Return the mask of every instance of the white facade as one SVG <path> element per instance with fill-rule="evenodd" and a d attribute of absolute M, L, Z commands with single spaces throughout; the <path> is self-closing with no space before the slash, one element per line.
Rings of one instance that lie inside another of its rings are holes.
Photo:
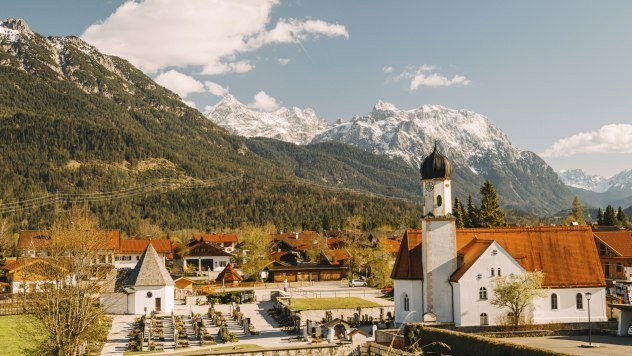
<path fill-rule="evenodd" d="M 394 312 L 395 321 L 398 325 L 404 322 L 422 322 L 423 311 L 421 307 L 421 300 L 422 282 L 419 280 L 394 280 L 394 293 L 395 307 Z M 408 299 L 408 306 L 405 302 L 405 299 Z"/>
<path fill-rule="evenodd" d="M 128 268 L 133 269 L 136 265 L 139 260 L 142 253 L 116 253 L 114 259 L 114 267 L 118 269 L 124 268 Z M 166 257 L 164 253 L 158 253 L 158 255 L 166 265 Z"/>
<path fill-rule="evenodd" d="M 212 265 L 211 271 L 222 271 L 230 262 L 230 256 L 192 256 L 188 257 L 183 257 L 183 268 L 186 269 L 187 265 L 192 265 L 196 267 L 199 272 L 204 272 L 208 271 L 208 266 L 206 270 L 203 266 L 207 266 Z"/>
<path fill-rule="evenodd" d="M 430 213 L 434 216 L 445 216 L 452 215 L 451 179 L 429 179 L 427 180 L 423 180 L 423 212 L 424 216 Z"/>
<path fill-rule="evenodd" d="M 128 314 L 144 314 L 146 309 L 147 315 L 152 311 L 162 314 L 166 314 L 171 313 L 174 309 L 174 285 L 157 287 L 155 286 L 137 286 L 133 287 L 135 293 L 128 294 Z"/>

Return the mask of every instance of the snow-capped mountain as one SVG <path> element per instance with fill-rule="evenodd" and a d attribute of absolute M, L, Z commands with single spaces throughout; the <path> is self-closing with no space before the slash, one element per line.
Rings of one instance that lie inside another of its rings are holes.
<path fill-rule="evenodd" d="M 313 109 L 287 108 L 283 107 L 273 112 L 265 112 L 252 109 L 240 102 L 228 93 L 215 105 L 210 108 L 204 113 L 210 120 L 237 135 L 248 137 L 267 137 L 297 144 L 306 144 L 310 142 L 316 133 L 326 128 L 328 124 L 324 119 L 318 117 Z"/>
<path fill-rule="evenodd" d="M 564 170 L 557 173 L 564 184 L 572 187 L 584 189 L 590 191 L 599 193 L 616 191 L 617 192 L 626 192 L 632 195 L 632 169 L 622 171 L 615 175 L 607 178 L 599 175 L 591 175 L 586 173 L 580 169 L 574 169 L 570 170 Z"/>
<path fill-rule="evenodd" d="M 598 192 L 603 192 L 607 190 L 609 186 L 605 177 L 598 175 L 591 175 L 586 173 L 580 169 L 573 169 L 569 170 L 563 170 L 558 172 L 558 174 L 563 183 L 567 185 L 575 188 L 579 188 L 591 191 Z"/>
<path fill-rule="evenodd" d="M 368 115 L 356 116 L 347 122 L 340 122 L 316 135 L 312 143 L 335 141 L 349 144 L 370 152 L 401 159 L 415 168 L 419 167 L 421 160 L 430 153 L 436 140 L 438 146 L 450 159 L 455 166 L 454 175 L 456 195 L 466 199 L 466 194 L 478 195 L 478 190 L 485 179 L 490 179 L 494 184 L 505 206 L 514 207 L 542 215 L 543 212 L 553 212 L 569 204 L 572 197 L 553 170 L 539 157 L 532 152 L 520 150 L 511 143 L 505 133 L 496 127 L 483 115 L 467 110 L 456 110 L 437 105 L 426 105 L 410 110 L 399 109 L 392 104 L 378 101 Z"/>

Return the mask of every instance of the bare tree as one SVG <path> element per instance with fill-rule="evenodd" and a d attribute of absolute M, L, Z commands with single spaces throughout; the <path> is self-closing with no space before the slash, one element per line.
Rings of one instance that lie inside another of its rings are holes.
<path fill-rule="evenodd" d="M 134 230 L 134 233 L 138 239 L 159 239 L 165 236 L 164 232 L 160 226 L 151 222 L 151 220 L 147 219 L 142 219 L 138 221 Z"/>
<path fill-rule="evenodd" d="M 48 341 L 44 348 L 46 352 L 58 355 L 79 355 L 82 347 L 86 342 L 92 340 L 102 332 L 103 312 L 99 304 L 99 292 L 113 266 L 104 262 L 108 244 L 106 232 L 98 229 L 94 218 L 83 208 L 72 208 L 60 216 L 52 227 L 50 240 L 47 247 L 49 257 L 32 260 L 28 267 L 30 273 L 39 277 L 37 283 L 31 289 L 35 291 L 29 301 L 35 305 L 33 314 L 48 335 Z"/>
<path fill-rule="evenodd" d="M 522 274 L 498 277 L 493 280 L 493 297 L 490 303 L 499 308 L 507 308 L 512 315 L 510 321 L 513 325 L 516 331 L 526 308 L 532 304 L 534 298 L 544 296 L 544 292 L 541 288 L 544 277 L 544 273 L 539 271 Z"/>
<path fill-rule="evenodd" d="M 11 224 L 8 219 L 0 219 L 0 260 L 10 256 L 15 256 L 17 253 L 17 242 L 15 237 L 11 230 Z"/>
<path fill-rule="evenodd" d="M 263 227 L 256 227 L 249 225 L 244 225 L 236 232 L 242 244 L 242 252 L 246 251 L 242 258 L 242 263 L 240 267 L 246 275 L 250 278 L 254 277 L 257 281 L 261 281 L 260 273 L 265 267 L 271 263 L 270 254 L 273 250 L 273 244 L 271 234 L 275 232 L 275 227 L 272 225 L 267 225 Z"/>

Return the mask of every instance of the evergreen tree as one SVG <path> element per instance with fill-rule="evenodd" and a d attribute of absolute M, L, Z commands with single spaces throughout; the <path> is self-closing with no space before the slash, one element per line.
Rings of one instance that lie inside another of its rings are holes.
<path fill-rule="evenodd" d="M 605 210 L 603 217 L 603 225 L 606 226 L 616 226 L 618 221 L 617 220 L 616 214 L 614 208 L 610 205 L 608 205 Z"/>
<path fill-rule="evenodd" d="M 478 214 L 479 216 L 479 212 L 473 201 L 473 199 L 471 195 L 468 196 L 467 215 L 466 213 L 467 219 L 464 220 L 464 225 L 468 228 L 472 228 L 479 227 L 478 220 L 479 222 Z"/>
<path fill-rule="evenodd" d="M 479 214 L 479 225 L 482 227 L 490 228 L 506 226 L 504 211 L 500 208 L 497 195 L 493 186 L 489 180 L 486 180 L 480 190 L 481 198 L 481 206 Z"/>
<path fill-rule="evenodd" d="M 453 207 L 453 215 L 456 219 L 455 224 L 457 228 L 462 228 L 466 227 L 465 222 L 466 215 L 462 204 L 458 197 L 455 197 Z"/>
<path fill-rule="evenodd" d="M 598 209 L 597 217 L 597 221 L 598 225 L 603 225 L 603 212 L 601 208 Z"/>
<path fill-rule="evenodd" d="M 576 222 L 583 226 L 587 224 L 584 218 L 584 208 L 579 197 L 575 196 L 572 203 L 572 209 L 570 214 L 567 218 L 566 220 L 566 224 L 569 224 L 573 222 Z"/>
<path fill-rule="evenodd" d="M 617 214 L 617 219 L 620 225 L 621 224 L 623 226 L 627 226 L 628 223 L 627 218 L 627 217 L 621 206 L 619 206 Z"/>

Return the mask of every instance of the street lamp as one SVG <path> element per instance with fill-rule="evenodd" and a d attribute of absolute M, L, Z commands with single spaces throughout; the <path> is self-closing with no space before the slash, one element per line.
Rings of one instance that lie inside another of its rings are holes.
<path fill-rule="evenodd" d="M 588 337 L 589 342 L 588 347 L 592 347 L 591 338 L 591 324 L 590 305 L 590 300 L 592 295 L 590 292 L 586 292 L 585 295 L 588 303 L 588 314 L 589 332 L 589 339 Z"/>

